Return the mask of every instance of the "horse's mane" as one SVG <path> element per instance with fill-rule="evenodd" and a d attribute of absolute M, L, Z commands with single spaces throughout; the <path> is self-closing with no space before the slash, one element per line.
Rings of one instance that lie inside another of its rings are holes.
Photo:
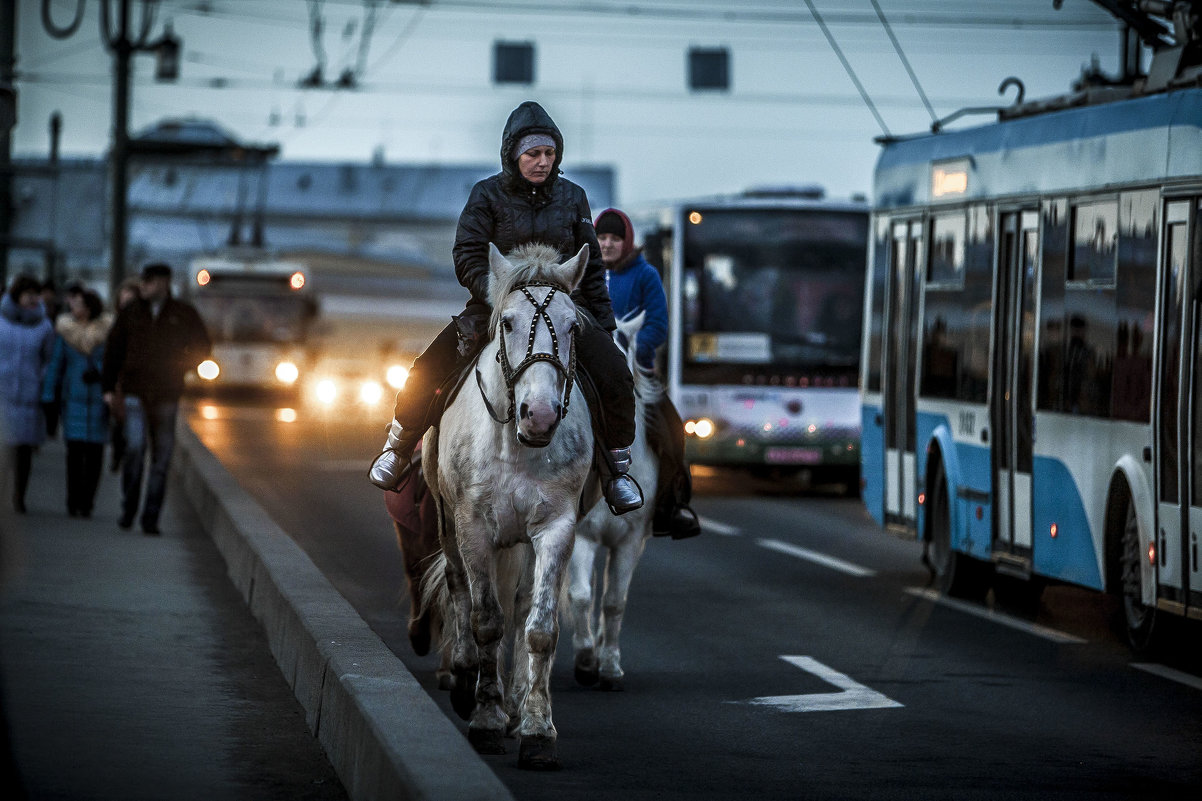
<path fill-rule="evenodd" d="M 506 257 L 514 269 L 498 281 L 494 275 L 490 275 L 488 292 L 492 311 L 489 330 L 495 332 L 499 321 L 501 302 L 516 286 L 526 283 L 537 283 L 551 285 L 570 297 L 571 290 L 565 283 L 562 275 L 558 269 L 560 265 L 560 254 L 555 248 L 539 243 L 528 243 L 515 247 Z"/>
<path fill-rule="evenodd" d="M 635 345 L 638 333 L 641 329 L 645 320 L 642 312 L 631 314 L 617 321 L 618 330 L 627 338 L 627 346 L 623 349 L 634 380 L 634 390 L 637 402 L 636 410 L 641 409 L 642 418 L 639 422 L 645 426 L 654 425 L 653 410 L 664 392 L 663 384 L 654 374 L 639 366 L 634 356 Z"/>

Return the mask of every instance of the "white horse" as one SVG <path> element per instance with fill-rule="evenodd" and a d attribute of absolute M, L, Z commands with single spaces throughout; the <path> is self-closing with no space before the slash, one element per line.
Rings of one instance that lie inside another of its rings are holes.
<path fill-rule="evenodd" d="M 659 462 L 647 442 L 648 415 L 663 394 L 663 388 L 655 378 L 639 369 L 635 360 L 637 334 L 645 319 L 641 313 L 632 319 L 618 322 L 618 329 L 625 339 L 627 363 L 635 380 L 635 410 L 636 432 L 632 448 L 631 474 L 641 487 L 646 503 L 639 509 L 616 517 L 604 502 L 597 502 L 578 524 L 576 544 L 571 561 L 569 608 L 572 622 L 576 680 L 587 687 L 599 682 L 601 690 L 621 690 L 624 673 L 621 667 L 619 637 L 630 584 L 647 539 L 651 536 Z M 597 593 L 596 556 L 599 549 L 604 549 L 604 591 L 598 618 L 595 613 Z"/>
<path fill-rule="evenodd" d="M 468 738 L 479 753 L 504 753 L 503 736 L 515 728 L 520 737 L 519 767 L 538 769 L 558 768 L 549 681 L 558 635 L 559 602 L 575 536 L 578 509 L 594 503 L 601 490 L 595 478 L 582 498 L 593 460 L 594 443 L 588 407 L 576 379 L 575 333 L 583 321 L 569 295 L 583 277 L 588 261 L 588 246 L 561 265 L 555 250 L 541 245 L 521 246 L 506 258 L 490 244 L 491 341 L 482 349 L 467 383 L 445 411 L 437 428 L 427 432 L 423 446 L 423 470 L 438 507 L 440 541 L 445 557 L 432 566 L 428 584 L 438 585 L 443 570 L 453 612 L 447 624 L 455 679 L 451 700 L 460 716 L 469 717 Z M 502 643 L 509 628 L 513 635 L 514 661 L 508 698 L 502 677 Z"/>

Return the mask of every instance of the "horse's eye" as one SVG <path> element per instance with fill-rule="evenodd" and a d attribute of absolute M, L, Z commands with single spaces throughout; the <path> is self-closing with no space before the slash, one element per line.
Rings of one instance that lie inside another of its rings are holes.
<path fill-rule="evenodd" d="M 502 328 L 504 332 L 509 333 L 513 330 L 511 321 L 507 319 L 502 319 L 501 324 Z"/>

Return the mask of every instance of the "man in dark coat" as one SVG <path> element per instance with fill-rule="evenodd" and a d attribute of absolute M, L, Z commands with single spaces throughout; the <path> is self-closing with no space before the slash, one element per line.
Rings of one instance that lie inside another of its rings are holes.
<path fill-rule="evenodd" d="M 170 291 L 171 269 L 167 264 L 154 263 L 142 270 L 142 297 L 123 306 L 107 338 L 102 375 L 103 396 L 110 407 L 116 402 L 114 392 L 119 384 L 122 391 L 126 450 L 122 465 L 123 506 L 119 526 L 129 529 L 137 515 L 148 444 L 151 451 L 151 466 L 146 485 L 146 501 L 142 509 L 141 528 L 148 535 L 159 535 L 158 522 L 166 489 L 167 472 L 174 445 L 178 403 L 184 389 L 185 375 L 207 357 L 211 349 L 211 341 L 199 314 L 191 305 L 173 298 Z"/>
<path fill-rule="evenodd" d="M 611 335 L 616 326 L 605 282 L 605 273 L 585 191 L 559 174 L 563 155 L 563 136 L 547 112 L 538 103 L 527 101 L 512 112 L 504 127 L 500 151 L 502 171 L 475 184 L 458 222 L 453 257 L 457 278 L 471 295 L 464 313 L 445 329 L 415 362 L 405 386 L 398 394 L 386 445 L 371 467 L 369 479 L 383 489 L 396 489 L 409 473 L 412 452 L 428 426 L 435 423 L 435 399 L 442 384 L 484 344 L 483 328 L 488 316 L 488 248 L 491 241 L 503 254 L 520 245 L 537 242 L 555 248 L 565 260 L 588 244 L 589 260 L 585 275 L 571 297 L 589 320 L 577 336 L 579 364 L 595 385 L 602 414 L 601 438 L 609 474 L 603 488 L 608 505 L 619 515 L 641 507 L 643 500 L 637 484 L 627 476 L 634 433 L 633 379 Z M 473 329 L 479 329 L 481 334 L 473 339 Z"/>

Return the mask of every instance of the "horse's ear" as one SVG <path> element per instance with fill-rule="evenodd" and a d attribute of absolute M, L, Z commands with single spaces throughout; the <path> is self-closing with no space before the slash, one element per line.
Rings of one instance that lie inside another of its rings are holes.
<path fill-rule="evenodd" d="M 575 257 L 562 265 L 569 288 L 569 291 L 574 291 L 583 278 L 588 265 L 589 257 L 589 244 L 585 243 Z"/>
<path fill-rule="evenodd" d="M 506 259 L 493 242 L 489 241 L 489 269 L 490 277 L 488 290 L 491 299 L 493 287 L 497 285 L 505 275 L 507 275 L 513 268 L 512 264 Z"/>

